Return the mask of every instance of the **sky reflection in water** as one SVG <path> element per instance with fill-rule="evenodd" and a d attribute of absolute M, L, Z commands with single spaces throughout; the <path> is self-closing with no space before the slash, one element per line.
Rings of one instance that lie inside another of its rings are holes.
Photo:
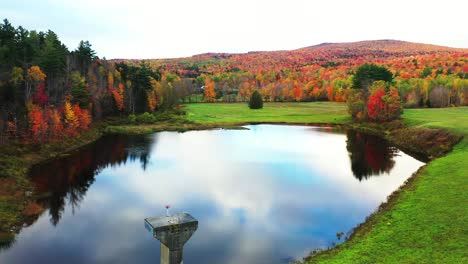
<path fill-rule="evenodd" d="M 330 246 L 332 242 L 337 242 L 336 233 L 342 231 L 346 233 L 363 220 L 392 192 L 423 164 L 377 138 L 353 132 L 341 133 L 332 132 L 327 128 L 291 126 L 255 125 L 246 130 L 228 130 L 196 131 L 183 133 L 165 132 L 143 137 L 109 136 L 67 158 L 36 167 L 32 170 L 32 179 L 40 193 L 51 194 L 37 202 L 48 209 L 30 226 L 23 228 L 13 246 L 0 252 L 0 263 L 159 263 L 159 242 L 143 228 L 143 218 L 165 214 L 164 205 L 170 204 L 173 212 L 188 212 L 199 220 L 199 228 L 185 246 L 184 263 L 282 263 L 305 256 L 313 248 Z"/>

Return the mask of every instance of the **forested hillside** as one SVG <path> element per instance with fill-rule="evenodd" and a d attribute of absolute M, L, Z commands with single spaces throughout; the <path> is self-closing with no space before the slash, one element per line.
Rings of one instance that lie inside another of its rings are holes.
<path fill-rule="evenodd" d="M 374 63 L 388 67 L 395 76 L 393 85 L 398 89 L 405 107 L 444 107 L 452 105 L 468 105 L 468 50 L 391 40 L 379 40 L 348 43 L 326 43 L 315 46 L 289 51 L 251 52 L 244 54 L 203 54 L 181 59 L 149 60 L 152 67 L 161 73 L 168 72 L 175 73 L 184 80 L 194 78 L 196 86 L 181 86 L 178 92 L 184 101 L 202 100 L 202 97 L 194 98 L 191 94 L 204 92 L 198 89 L 202 83 L 209 89 L 213 88 L 215 93 L 204 93 L 205 101 L 217 100 L 226 102 L 245 101 L 254 90 L 259 90 L 265 101 L 346 101 L 348 90 L 352 85 L 352 80 L 355 68 L 364 63 Z M 125 60 L 135 63 L 139 60 Z"/>
<path fill-rule="evenodd" d="M 20 26 L 16 28 L 6 18 L 0 25 L 0 144 L 13 139 L 43 143 L 52 140 L 60 140 L 88 129 L 92 121 L 110 115 L 122 113 L 140 113 L 170 106 L 176 102 L 171 100 L 166 79 L 161 83 L 159 73 L 152 70 L 148 64 L 142 63 L 136 66 L 111 62 L 96 57 L 91 45 L 88 41 L 81 41 L 76 49 L 70 51 L 53 31 L 42 32 L 30 31 Z M 162 103 L 162 94 L 168 97 Z"/>
<path fill-rule="evenodd" d="M 468 50 L 391 40 L 367 41 L 351 43 L 327 43 L 290 51 L 251 52 L 244 54 L 211 53 L 198 55 L 189 58 L 140 60 L 123 59 L 107 60 L 96 57 L 96 53 L 88 41 L 81 41 L 73 51 L 65 46 L 53 31 L 41 32 L 15 27 L 5 20 L 0 25 L 0 144 L 12 139 L 18 139 L 41 143 L 73 136 L 87 129 L 93 121 L 110 115 L 135 114 L 171 108 L 179 102 L 246 102 L 255 89 L 259 91 L 264 101 L 345 101 L 352 86 L 355 69 L 365 63 L 373 63 L 387 67 L 393 75 L 392 87 L 396 88 L 405 107 L 440 107 L 468 105 Z"/>

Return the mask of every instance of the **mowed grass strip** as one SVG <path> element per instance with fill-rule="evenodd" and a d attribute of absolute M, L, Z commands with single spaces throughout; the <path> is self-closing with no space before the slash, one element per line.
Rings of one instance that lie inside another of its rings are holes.
<path fill-rule="evenodd" d="M 311 103 L 265 103 L 263 109 L 250 110 L 246 103 L 240 103 L 226 104 L 216 103 L 210 104 L 206 103 L 200 104 L 192 104 L 184 105 L 187 112 L 187 118 L 191 121 L 206 124 L 230 124 L 256 122 L 277 122 L 300 123 L 347 123 L 350 119 L 346 110 L 346 105 L 342 103 L 317 102 Z"/>

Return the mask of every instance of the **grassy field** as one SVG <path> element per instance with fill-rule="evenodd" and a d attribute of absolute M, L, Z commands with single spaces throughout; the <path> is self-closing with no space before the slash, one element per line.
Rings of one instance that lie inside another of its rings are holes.
<path fill-rule="evenodd" d="M 189 120 L 205 124 L 227 124 L 238 123 L 261 122 L 278 122 L 301 123 L 345 123 L 350 120 L 346 110 L 346 105 L 341 103 L 317 102 L 312 103 L 265 103 L 264 109 L 252 110 L 248 108 L 247 104 L 238 103 L 232 104 L 190 104 L 185 107 Z"/>
<path fill-rule="evenodd" d="M 448 155 L 431 162 L 418 173 L 382 210 L 375 214 L 357 230 L 352 239 L 331 250 L 323 252 L 308 260 L 308 263 L 468 263 L 468 123 L 468 106 L 458 108 L 432 109 L 406 109 L 403 116 L 403 122 L 412 127 L 441 128 L 466 136 Z M 187 105 L 188 118 L 192 121 L 205 124 L 221 124 L 251 122 L 328 123 L 349 123 L 345 104 L 327 103 L 284 103 L 280 104 L 266 104 L 263 110 L 250 110 L 245 104 L 197 104 Z"/>
<path fill-rule="evenodd" d="M 466 136 L 463 140 L 455 146 L 452 152 L 431 162 L 419 172 L 416 178 L 405 187 L 388 206 L 388 210 L 381 211 L 373 216 L 358 230 L 353 238 L 334 249 L 325 252 L 311 259 L 308 263 L 468 263 L 468 130 L 468 107 L 461 108 L 431 109 L 406 109 L 403 117 L 404 122 L 410 126 L 416 126 L 446 129 Z"/>

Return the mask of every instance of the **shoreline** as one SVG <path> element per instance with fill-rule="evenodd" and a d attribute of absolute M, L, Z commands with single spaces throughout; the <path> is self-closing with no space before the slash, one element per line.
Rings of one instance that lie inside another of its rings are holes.
<path fill-rule="evenodd" d="M 362 236 L 361 232 L 367 233 L 372 227 L 375 221 L 375 216 L 392 209 L 396 202 L 402 191 L 413 188 L 422 172 L 428 166 L 430 162 L 450 152 L 456 144 L 460 143 L 463 137 L 452 133 L 442 129 L 431 129 L 406 126 L 400 120 L 396 123 L 379 124 L 365 123 L 342 123 L 288 122 L 243 122 L 204 124 L 192 122 L 170 124 L 172 123 L 167 121 L 151 125 L 134 125 L 110 124 L 105 121 L 99 121 L 88 131 L 83 134 L 77 142 L 60 150 L 51 151 L 47 149 L 40 149 L 38 153 L 27 153 L 17 159 L 23 160 L 23 164 L 27 167 L 23 176 L 27 181 L 27 175 L 30 168 L 35 165 L 66 155 L 90 144 L 98 140 L 103 136 L 107 134 L 117 134 L 138 135 L 149 134 L 164 131 L 172 131 L 181 132 L 197 130 L 222 129 L 246 129 L 241 126 L 263 124 L 280 125 L 294 125 L 322 127 L 329 127 L 345 129 L 352 129 L 361 132 L 378 136 L 386 140 L 411 156 L 418 155 L 429 162 L 423 166 L 414 173 L 396 190 L 390 194 L 386 201 L 379 205 L 379 207 L 361 223 L 350 231 L 351 233 L 350 237 L 340 244 L 332 248 L 317 252 L 317 257 L 340 247 L 349 241 L 357 239 Z M 399 137 L 407 133 L 394 133 L 399 130 L 416 130 L 409 133 L 415 133 L 422 134 L 420 130 L 428 130 L 437 134 L 443 132 L 447 140 L 446 144 L 437 144 L 447 146 L 443 148 L 424 149 L 419 146 L 410 148 L 402 144 L 403 140 Z M 35 215 L 26 216 L 24 213 L 27 206 L 34 201 L 35 195 L 34 191 L 30 185 L 22 186 L 23 194 L 23 207 L 19 208 L 18 212 L 21 216 L 17 217 L 17 222 L 11 226 L 9 226 L 10 230 L 0 230 L 0 244 L 4 244 L 13 243 L 16 235 L 22 228 L 23 223 L 30 222 L 36 218 L 42 211 Z M 315 253 L 312 257 L 308 256 L 304 257 L 305 261 L 314 261 Z M 49 155 L 40 155 L 45 151 Z M 32 194 L 27 195 L 28 191 Z"/>

